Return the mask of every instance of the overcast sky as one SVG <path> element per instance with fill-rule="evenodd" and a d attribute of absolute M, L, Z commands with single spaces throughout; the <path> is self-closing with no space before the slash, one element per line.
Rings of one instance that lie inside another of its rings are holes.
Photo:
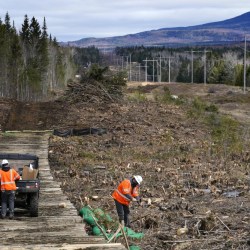
<path fill-rule="evenodd" d="M 175 0 L 171 1 L 165 0 L 45 0 L 41 1 L 33 0 L 0 0 L 0 16 L 3 21 L 6 13 L 8 12 L 17 29 L 20 30 L 26 13 L 30 19 L 34 16 L 42 26 L 43 17 L 45 17 L 47 22 L 48 32 L 59 41 L 73 41 L 88 37 L 106 37 L 123 35 L 136 33 L 149 30 L 170 27 L 183 27 L 228 19 L 250 11 L 250 0 Z"/>

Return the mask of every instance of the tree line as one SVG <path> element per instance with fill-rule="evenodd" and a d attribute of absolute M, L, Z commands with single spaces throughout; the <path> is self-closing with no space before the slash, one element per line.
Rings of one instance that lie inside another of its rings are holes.
<path fill-rule="evenodd" d="M 57 40 L 47 33 L 46 19 L 44 18 L 42 27 L 34 16 L 30 21 L 27 15 L 24 16 L 24 20 L 20 31 L 18 33 L 14 21 L 11 25 L 10 15 L 6 13 L 4 21 L 0 17 L 0 96 L 5 97 L 28 101 L 29 100 L 43 100 L 49 97 L 52 92 L 56 89 L 64 86 L 68 79 L 73 76 L 76 70 L 76 67 L 73 61 L 73 51 L 68 48 L 61 48 L 58 43 Z"/>
<path fill-rule="evenodd" d="M 170 80 L 173 82 L 181 82 L 190 83 L 192 79 L 196 83 L 209 83 L 226 84 L 243 86 L 244 56 L 244 47 L 242 43 L 234 46 L 208 47 L 210 48 L 201 47 L 189 48 L 191 47 L 181 48 L 147 47 L 142 46 L 130 47 L 119 47 L 115 49 L 115 54 L 123 58 L 127 58 L 127 64 L 130 56 L 132 61 L 142 65 L 142 70 L 145 71 L 146 61 L 147 59 L 147 70 L 148 78 L 147 80 L 152 81 L 154 76 L 154 81 L 159 81 L 159 68 L 161 65 L 161 81 L 166 82 Z M 246 71 L 247 85 L 250 86 L 250 69 L 249 62 L 247 59 L 246 64 Z M 138 64 L 137 66 L 137 72 L 138 70 Z M 142 76 L 143 81 L 145 80 Z"/>

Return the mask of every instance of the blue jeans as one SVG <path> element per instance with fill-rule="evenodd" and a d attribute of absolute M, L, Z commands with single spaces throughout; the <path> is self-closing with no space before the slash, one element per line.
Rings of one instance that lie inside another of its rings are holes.
<path fill-rule="evenodd" d="M 15 191 L 1 191 L 1 213 L 2 217 L 5 217 L 7 212 L 7 205 L 9 205 L 9 211 L 10 215 L 14 216 L 14 207 L 15 195 Z"/>

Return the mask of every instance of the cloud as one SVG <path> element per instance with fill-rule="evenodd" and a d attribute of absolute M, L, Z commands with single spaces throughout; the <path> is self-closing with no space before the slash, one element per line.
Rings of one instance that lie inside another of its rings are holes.
<path fill-rule="evenodd" d="M 49 32 L 60 41 L 77 40 L 86 37 L 104 37 L 131 34 L 143 31 L 168 27 L 174 27 L 187 26 L 223 20 L 242 14 L 250 10 L 250 2 L 230 0 L 212 0 L 208 1 L 186 0 L 177 0 L 173 1 L 159 0 L 126 0 L 122 1 L 114 0 L 45 0 L 41 1 L 27 0 L 9 0 L 0 2 L 0 15 L 3 21 L 6 13 L 8 10 L 11 19 L 15 21 L 16 28 L 20 29 L 26 13 L 30 19 L 35 16 L 41 24 L 45 15 Z"/>

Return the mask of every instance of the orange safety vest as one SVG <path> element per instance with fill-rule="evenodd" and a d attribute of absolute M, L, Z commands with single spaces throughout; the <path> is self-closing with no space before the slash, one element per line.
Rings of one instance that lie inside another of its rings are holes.
<path fill-rule="evenodd" d="M 116 200 L 122 204 L 126 205 L 128 206 L 131 201 L 131 200 L 126 197 L 125 194 L 129 194 L 131 196 L 135 198 L 136 197 L 139 195 L 139 188 L 138 184 L 135 188 L 132 189 L 131 183 L 129 179 L 125 179 L 119 184 L 117 189 L 113 192 L 112 197 Z"/>
<path fill-rule="evenodd" d="M 9 190 L 14 190 L 18 189 L 16 187 L 15 180 L 19 180 L 20 179 L 20 175 L 13 169 L 11 169 L 8 171 L 3 171 L 1 168 L 0 173 L 1 189 L 2 191 L 6 190 L 11 191 Z"/>

